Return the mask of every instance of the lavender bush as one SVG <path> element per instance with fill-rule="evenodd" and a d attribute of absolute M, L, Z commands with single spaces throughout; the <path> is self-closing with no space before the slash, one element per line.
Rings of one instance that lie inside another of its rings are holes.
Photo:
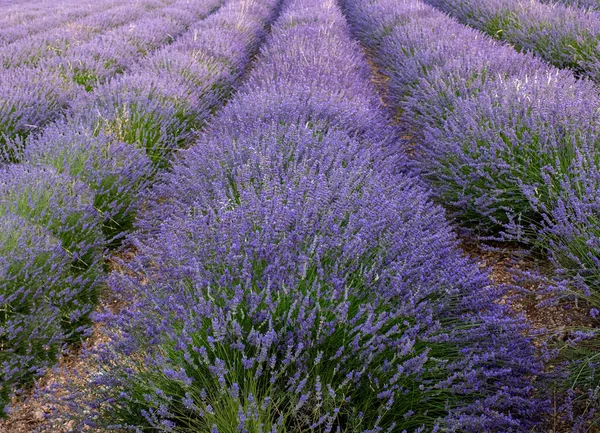
<path fill-rule="evenodd" d="M 534 223 L 529 237 L 535 238 L 543 217 L 552 213 L 558 198 L 576 185 L 575 178 L 598 170 L 593 160 L 596 112 L 600 99 L 588 96 L 596 89 L 590 84 L 576 81 L 570 74 L 548 73 L 530 77 L 525 75 L 488 83 L 484 91 L 474 97 L 457 101 L 452 113 L 440 127 L 427 129 L 418 164 L 432 182 L 444 202 L 459 209 L 466 218 L 481 222 L 482 218 L 487 218 L 492 226 L 505 228 L 514 224 L 527 229 Z M 573 164 L 577 153 L 590 156 L 584 164 L 577 167 Z"/>
<path fill-rule="evenodd" d="M 274 431 L 336 430 L 361 431 L 409 429 L 441 423 L 450 429 L 476 431 L 501 424 L 517 432 L 529 425 L 518 418 L 536 420 L 539 403 L 533 398 L 531 384 L 523 378 L 538 373 L 530 343 L 514 336 L 525 330 L 492 302 L 498 294 L 489 288 L 485 276 L 460 254 L 439 209 L 426 201 L 424 193 L 407 180 L 384 174 L 376 176 L 373 155 L 342 132 L 330 132 L 317 139 L 312 129 L 293 127 L 288 131 L 276 128 L 249 142 L 241 161 L 228 162 L 214 158 L 229 155 L 215 146 L 199 149 L 191 163 L 204 160 L 207 174 L 186 180 L 196 194 L 194 205 L 161 226 L 160 233 L 140 243 L 139 263 L 146 266 L 149 286 L 123 276 L 114 278 L 112 288 L 142 294 L 142 299 L 123 317 L 104 317 L 105 323 L 116 323 L 115 344 L 98 355 L 104 367 L 91 383 L 99 401 L 111 401 L 91 423 L 144 425 L 160 431 L 192 431 L 200 429 Z M 489 394 L 477 377 L 510 388 L 510 395 Z M 503 324 L 502 329 L 493 324 L 492 316 Z M 73 401 L 81 404 L 81 395 L 74 394 Z"/>
<path fill-rule="evenodd" d="M 532 1 L 490 0 L 481 1 L 469 0 L 426 0 L 426 2 L 450 14 L 463 22 L 509 43 L 520 50 L 533 53 L 548 62 L 560 68 L 570 68 L 578 75 L 588 77 L 597 82 L 600 80 L 600 52 L 598 46 L 600 39 L 600 16 L 580 9 L 567 7 L 560 4 L 543 4 L 536 0 Z"/>
<path fill-rule="evenodd" d="M 134 65 L 157 49 L 169 44 L 187 31 L 190 26 L 205 18 L 221 5 L 221 0 L 208 1 L 204 0 L 198 0 L 192 3 L 185 1 L 174 2 L 160 9 L 154 10 L 135 21 L 98 36 L 87 42 L 79 45 L 59 57 L 54 58 L 47 67 L 52 68 L 57 68 L 69 79 L 89 90 L 117 75 L 131 70 Z"/>
<path fill-rule="evenodd" d="M 118 6 L 110 0 L 93 2 L 89 1 L 85 2 L 71 0 L 58 5 L 53 1 L 37 2 L 33 4 L 30 3 L 26 9 L 21 5 L 15 5 L 11 8 L 7 7 L 3 7 L 2 11 L 4 15 L 0 27 L 0 45 L 6 45 L 35 34 L 51 30 L 68 23 L 73 24 L 94 14 Z"/>
<path fill-rule="evenodd" d="M 56 357 L 65 342 L 78 340 L 89 324 L 88 316 L 97 303 L 102 276 L 102 246 L 101 220 L 92 205 L 93 196 L 85 186 L 48 168 L 40 168 L 23 165 L 13 165 L 0 168 L 0 219 L 2 228 L 0 265 L 2 270 L 0 282 L 0 322 L 1 372 L 0 414 L 4 414 L 9 396 L 25 383 L 40 374 Z"/>
<path fill-rule="evenodd" d="M 70 336 L 70 341 L 78 341 L 80 335 L 90 323 L 88 317 L 98 301 L 103 278 L 103 267 L 102 254 L 105 242 L 101 231 L 102 225 L 101 217 L 93 207 L 93 194 L 86 186 L 66 175 L 60 175 L 50 168 L 29 166 L 22 164 L 5 167 L 0 172 L 0 190 L 2 198 L 0 205 L 0 216 L 9 213 L 15 214 L 37 225 L 44 227 L 60 240 L 62 248 L 66 251 L 71 260 L 70 271 L 74 275 L 75 282 L 64 294 L 66 304 L 62 319 L 64 328 Z"/>
<path fill-rule="evenodd" d="M 196 130 L 204 126 L 214 110 L 227 98 L 240 74 L 244 69 L 262 37 L 264 26 L 270 21 L 275 2 L 253 3 L 251 9 L 242 1 L 229 3 L 217 12 L 191 29 L 178 41 L 140 64 L 136 69 L 135 73 L 110 82 L 78 101 L 72 108 L 76 120 L 87 124 L 94 133 L 101 131 L 115 140 L 124 142 L 146 150 L 149 157 L 158 168 L 165 168 L 173 150 L 179 149 L 188 142 Z M 90 112 L 95 113 L 94 117 L 83 114 Z"/>
<path fill-rule="evenodd" d="M 103 220 L 103 229 L 106 239 L 111 240 L 115 237 L 131 229 L 141 197 L 139 195 L 146 187 L 152 172 L 151 162 L 144 152 L 125 143 L 113 140 L 100 131 L 96 136 L 81 124 L 65 120 L 48 126 L 43 133 L 27 143 L 23 159 L 29 163 L 40 166 L 45 165 L 53 168 L 59 173 L 64 173 L 87 184 L 94 193 L 93 205 L 95 209 L 101 212 Z"/>
<path fill-rule="evenodd" d="M 60 246 L 60 242 L 46 231 L 12 214 L 8 213 L 0 217 L 0 380 L 2 386 L 0 393 L 0 416 L 4 415 L 4 409 L 16 384 L 21 384 L 35 376 L 55 358 L 64 340 L 65 333 L 61 326 L 61 315 L 68 299 L 69 285 L 74 282 L 69 272 L 70 259 Z"/>
<path fill-rule="evenodd" d="M 82 299 L 92 300 L 97 298 L 97 281 L 102 269 L 102 250 L 104 241 L 101 230 L 101 218 L 93 206 L 93 193 L 83 184 L 66 175 L 59 174 L 49 167 L 38 167 L 20 164 L 3 167 L 0 172 L 0 189 L 2 199 L 0 203 L 0 214 L 13 213 L 47 229 L 61 241 L 61 245 L 71 258 L 71 267 L 74 273 L 86 275 L 89 281 L 82 295 Z M 89 308 L 86 302 L 82 307 Z"/>
<path fill-rule="evenodd" d="M 81 92 L 77 88 L 77 83 L 89 90 L 101 79 L 106 79 L 120 71 L 124 71 L 135 60 L 149 51 L 170 41 L 177 32 L 178 26 L 184 25 L 168 20 L 168 12 L 162 20 L 135 19 L 143 9 L 142 3 L 140 12 L 136 9 L 119 11 L 133 21 L 129 23 L 143 29 L 131 33 L 128 26 L 99 36 L 80 46 L 97 64 L 101 64 L 102 71 L 97 71 L 91 75 L 84 71 L 84 60 L 78 53 L 77 47 L 66 53 L 71 45 L 78 37 L 67 32 L 63 35 L 65 48 L 56 47 L 56 41 L 45 41 L 51 48 L 42 55 L 51 58 L 44 61 L 36 57 L 35 65 L 18 66 L 30 61 L 15 61 L 15 55 L 24 56 L 29 55 L 27 49 L 19 44 L 13 44 L 0 48 L 0 57 L 4 56 L 4 66 L 8 69 L 0 79 L 0 92 L 4 95 L 0 113 L 0 154 L 6 153 L 13 161 L 16 157 L 13 149 L 7 152 L 6 142 L 22 140 L 33 132 L 37 132 L 44 124 L 64 113 L 70 102 L 78 98 Z M 119 65 L 107 58 L 102 59 L 90 48 L 102 46 L 102 41 L 108 38 L 114 54 L 124 63 Z M 129 38 L 135 47 L 127 56 L 114 48 L 121 46 Z M 40 50 L 40 41 L 24 41 L 36 50 Z M 108 14 L 118 23 L 123 22 L 123 15 Z M 159 28 L 168 36 L 157 38 Z M 152 35 L 144 34 L 152 23 Z M 81 23 L 81 27 L 73 25 L 73 28 L 89 28 Z M 207 5 L 206 14 L 211 10 L 211 6 Z M 114 24 L 109 21 L 104 27 Z M 189 20 L 196 16 L 191 14 Z M 144 46 L 144 35 L 147 40 Z"/>
<path fill-rule="evenodd" d="M 112 29 L 136 20 L 148 12 L 165 4 L 158 0 L 145 0 L 138 3 L 128 3 L 116 8 L 108 8 L 79 20 L 73 25 L 67 25 L 45 32 L 36 34 L 22 39 L 14 43 L 0 47 L 0 63 L 4 68 L 27 67 L 35 67 L 43 60 L 57 56 L 70 49 L 74 41 L 84 42 Z"/>
<path fill-rule="evenodd" d="M 67 402 L 82 425 L 143 431 L 420 431 L 441 429 L 447 431 L 529 431 L 546 405 L 536 398 L 532 378 L 542 374 L 523 324 L 494 302 L 500 294 L 487 283 L 486 275 L 460 253 L 443 213 L 410 178 L 393 174 L 396 158 L 385 157 L 391 144 L 385 127 L 372 130 L 340 121 L 365 113 L 385 125 L 365 73 L 369 69 L 352 40 L 339 9 L 334 4 L 303 0 L 289 2 L 245 87 L 215 120 L 215 125 L 191 150 L 184 152 L 154 192 L 140 232 L 133 239 L 140 253 L 130 266 L 134 273 L 114 274 L 111 279 L 113 290 L 132 297 L 132 306 L 121 314 L 103 316 L 111 342 L 90 354 L 99 368 L 80 393 L 72 392 Z M 289 85 L 295 88 L 283 97 L 271 97 L 259 112 L 242 113 L 242 107 L 254 108 L 248 101 Z M 227 135 L 228 116 L 246 120 Z M 273 58 L 286 58 L 294 63 L 275 70 Z M 323 69 L 338 77 L 340 81 L 319 81 Z M 161 217 L 164 204 L 172 217 Z"/>
<path fill-rule="evenodd" d="M 8 142 L 25 138 L 58 113 L 62 112 L 66 107 L 69 96 L 69 89 L 58 75 L 30 69 L 16 69 L 3 72 L 0 76 L 0 91 L 2 95 L 0 102 L 0 157 L 5 160 L 13 160 L 18 158 L 18 149 L 8 145 Z M 14 84 L 18 82 L 18 87 Z"/>

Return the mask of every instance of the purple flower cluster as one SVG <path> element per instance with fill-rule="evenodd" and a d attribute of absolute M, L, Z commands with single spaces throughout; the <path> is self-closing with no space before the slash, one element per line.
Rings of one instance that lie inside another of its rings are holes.
<path fill-rule="evenodd" d="M 600 83 L 600 15 L 581 9 L 565 6 L 559 3 L 545 4 L 535 0 L 426 0 L 424 1 L 450 14 L 465 24 L 475 27 L 494 37 L 498 38 L 525 52 L 529 52 L 560 68 L 570 68 L 578 75 L 588 77 Z"/>
<path fill-rule="evenodd" d="M 85 1 L 69 0 L 58 4 L 53 0 L 45 0 L 47 1 L 31 2 L 25 7 L 12 1 L 10 6 L 1 4 L 3 17 L 0 23 L 0 46 L 6 45 L 35 34 L 50 31 L 66 24 L 77 25 L 81 21 L 96 13 L 117 7 L 116 3 L 109 1 Z"/>
<path fill-rule="evenodd" d="M 103 8 L 95 13 L 70 23 L 49 30 L 24 37 L 12 43 L 0 46 L 0 62 L 4 68 L 12 68 L 25 66 L 35 66 L 56 56 L 60 56 L 68 52 L 79 44 L 84 43 L 94 38 L 99 38 L 105 33 L 112 31 L 135 21 L 161 7 L 173 2 L 173 0 L 144 0 L 138 3 L 129 3 L 113 8 Z"/>
<path fill-rule="evenodd" d="M 99 86 L 79 99 L 64 117 L 20 143 L 13 144 L 5 154 L 12 158 L 20 157 L 23 163 L 0 166 L 0 224 L 7 228 L 16 226 L 16 218 L 21 218 L 32 226 L 0 238 L 1 265 L 5 271 L 0 277 L 0 338 L 2 374 L 0 381 L 2 412 L 9 396 L 16 391 L 22 382 L 38 374 L 55 358 L 65 341 L 76 339 L 87 323 L 89 315 L 97 303 L 99 287 L 103 284 L 103 248 L 130 228 L 141 200 L 140 194 L 156 171 L 156 163 L 165 164 L 167 150 L 183 145 L 195 128 L 201 127 L 228 94 L 263 38 L 264 28 L 274 16 L 277 3 L 273 0 L 251 3 L 236 0 L 219 9 L 216 1 L 172 2 L 160 11 L 160 20 L 139 22 L 141 32 L 119 33 L 122 37 L 144 37 L 131 42 L 144 53 L 170 42 L 174 43 L 138 61 L 132 71 Z M 154 24 L 162 23 L 162 19 L 172 22 L 177 29 L 187 28 L 175 42 L 162 39 Z M 32 298 L 17 310 L 14 304 L 26 296 Z M 157 160 L 152 150 L 161 148 L 162 160 Z M 22 255 L 10 253 L 22 245 Z M 126 45 L 125 41 L 112 40 L 115 45 Z M 9 107 L 0 113 L 10 115 Z M 41 239 L 38 246 L 31 239 Z"/>
<path fill-rule="evenodd" d="M 128 273 L 111 275 L 111 288 L 132 298 L 130 307 L 119 314 L 101 316 L 113 341 L 91 352 L 99 370 L 80 393 L 70 392 L 73 414 L 83 425 L 142 431 L 371 432 L 414 431 L 529 431 L 547 407 L 535 394 L 533 378 L 543 376 L 524 324 L 495 302 L 502 290 L 490 287 L 485 274 L 462 254 L 440 207 L 433 205 L 414 179 L 394 173 L 402 156 L 393 133 L 388 129 L 369 80 L 369 68 L 336 3 L 313 0 L 289 0 L 273 26 L 272 33 L 244 87 L 191 149 L 182 153 L 154 191 L 134 240 L 139 252 Z"/>

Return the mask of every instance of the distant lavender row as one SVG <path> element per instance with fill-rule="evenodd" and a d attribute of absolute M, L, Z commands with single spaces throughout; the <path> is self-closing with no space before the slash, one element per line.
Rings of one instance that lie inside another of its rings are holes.
<path fill-rule="evenodd" d="M 192 22 L 200 20 L 212 12 L 220 3 L 216 0 L 179 0 L 160 9 L 138 14 L 138 18 L 127 25 L 97 36 L 88 42 L 75 46 L 62 55 L 58 55 L 39 64 L 35 67 L 28 67 L 8 69 L 0 77 L 0 92 L 3 96 L 0 105 L 0 129 L 2 133 L 0 140 L 0 152 L 7 151 L 6 142 L 22 140 L 31 133 L 37 133 L 45 123 L 63 114 L 73 100 L 81 99 L 84 93 L 115 76 L 129 70 L 138 62 L 162 46 L 167 45 L 186 31 Z M 15 158 L 16 150 L 9 150 L 11 158 Z"/>
<path fill-rule="evenodd" d="M 265 24 L 270 21 L 274 10 L 274 0 L 248 3 L 243 0 L 231 0 L 217 12 L 192 27 L 179 40 L 152 55 L 136 66 L 133 73 L 118 78 L 85 95 L 75 102 L 65 119 L 56 122 L 25 143 L 24 160 L 34 164 L 47 164 L 86 182 L 96 191 L 96 205 L 105 215 L 105 230 L 109 237 L 121 235 L 131 228 L 140 200 L 139 194 L 158 169 L 167 167 L 171 154 L 187 144 L 196 131 L 204 126 L 213 113 L 227 98 L 263 37 Z"/>
<path fill-rule="evenodd" d="M 0 0 L 0 6 L 3 7 L 13 7 L 17 5 L 21 6 L 27 3 L 31 3 L 33 1 L 31 0 Z"/>
<path fill-rule="evenodd" d="M 153 191 L 135 240 L 139 253 L 128 274 L 113 274 L 112 286 L 117 292 L 135 298 L 124 313 L 102 317 L 114 339 L 95 353 L 99 370 L 88 383 L 73 383 L 68 401 L 73 411 L 62 411 L 58 417 L 75 418 L 88 426 L 162 431 L 367 432 L 424 431 L 436 427 L 445 431 L 528 431 L 546 406 L 532 396 L 532 378 L 541 373 L 523 325 L 493 301 L 500 295 L 488 286 L 486 275 L 461 254 L 441 209 L 428 201 L 425 193 L 409 178 L 392 174 L 400 156 L 384 157 L 397 144 L 369 84 L 369 68 L 335 3 L 316 0 L 289 0 L 247 82 L 194 147 L 183 153 Z"/>
<path fill-rule="evenodd" d="M 4 45 L 37 33 L 47 32 L 61 25 L 69 24 L 76 25 L 81 22 L 85 26 L 85 18 L 93 14 L 119 6 L 115 0 L 101 1 L 90 1 L 84 2 L 72 0 L 57 5 L 55 1 L 49 1 L 45 3 L 36 3 L 18 7 L 16 13 L 11 14 L 7 11 L 3 11 L 3 15 L 0 19 L 0 46 Z M 18 13 L 22 11 L 27 13 Z"/>
<path fill-rule="evenodd" d="M 3 16 L 2 20 L 0 20 L 0 24 L 7 22 L 15 22 L 15 20 L 24 21 L 31 18 L 35 18 L 39 14 L 38 9 L 45 10 L 52 0 L 43 0 L 36 2 L 32 0 L 0 0 L 0 8 L 2 8 Z"/>
<path fill-rule="evenodd" d="M 520 50 L 533 53 L 548 62 L 560 68 L 570 68 L 578 75 L 588 77 L 600 83 L 600 15 L 576 8 L 568 7 L 558 4 L 543 4 L 536 0 L 425 0 L 429 4 L 439 8 L 455 17 L 465 24 L 472 26 L 485 32 L 493 37 L 506 41 Z"/>
<path fill-rule="evenodd" d="M 102 281 L 102 248 L 113 234 L 125 229 L 119 219 L 125 212 L 130 220 L 138 204 L 132 202 L 154 171 L 134 130 L 129 144 L 108 128 L 89 129 L 104 118 L 94 118 L 91 111 L 70 117 L 50 126 L 37 138 L 32 138 L 25 163 L 9 165 L 0 168 L 0 226 L 7 229 L 6 237 L 0 237 L 0 318 L 0 374 L 2 407 L 9 402 L 9 396 L 56 359 L 66 341 L 77 338 L 97 300 Z M 274 1 L 248 5 L 246 0 L 232 0 L 207 20 L 193 26 L 182 40 L 159 53 L 135 77 L 124 77 L 122 82 L 104 90 L 112 89 L 114 99 L 120 96 L 132 98 L 132 108 L 162 111 L 164 115 L 177 116 L 176 112 L 169 111 L 175 103 L 196 104 L 204 110 L 188 113 L 206 118 L 208 107 L 214 109 L 224 90 L 230 90 L 262 38 L 264 26 L 273 15 Z M 116 122 L 127 129 L 116 110 L 122 105 L 110 105 L 98 95 L 85 102 L 90 110 L 105 102 L 105 109 L 95 114 L 117 116 Z M 146 130 L 148 122 L 136 124 L 139 134 Z M 209 64 L 226 65 L 216 74 Z M 160 119 L 164 125 L 178 120 L 165 117 Z M 124 85 L 128 81 L 132 86 L 127 94 Z M 170 88 L 173 92 L 157 96 Z"/>
<path fill-rule="evenodd" d="M 4 70 L 0 77 L 0 132 L 0 152 L 6 151 L 5 143 L 10 140 L 24 137 L 42 126 L 47 121 L 61 114 L 68 105 L 69 101 L 75 97 L 77 85 L 70 77 L 64 77 L 65 72 L 55 68 L 61 65 L 46 65 L 28 66 Z M 31 55 L 35 58 L 37 54 L 58 53 L 47 48 L 46 43 L 52 46 L 58 39 L 54 40 L 47 35 L 59 33 L 64 45 L 70 45 L 72 40 L 86 41 L 84 34 L 93 35 L 137 18 L 143 15 L 147 5 L 158 5 L 155 0 L 148 3 L 140 3 L 136 6 L 126 5 L 110 10 L 100 12 L 86 18 L 76 26 L 66 27 L 76 29 L 74 32 L 70 30 L 62 33 L 58 30 L 40 34 L 23 40 L 18 43 L 0 48 L 5 61 L 13 61 L 17 57 L 26 58 Z M 73 58 L 74 63 L 65 64 L 77 67 L 77 59 Z"/>
<path fill-rule="evenodd" d="M 600 134 L 600 99 L 592 82 L 577 79 L 568 71 L 557 70 L 490 40 L 473 30 L 460 25 L 442 13 L 418 0 L 361 2 L 357 0 L 345 0 L 346 9 L 356 34 L 372 52 L 381 72 L 389 78 L 385 87 L 388 102 L 401 116 L 416 144 L 413 166 L 429 183 L 438 199 L 452 209 L 459 220 L 483 233 L 495 235 L 502 239 L 521 241 L 541 248 L 581 292 L 596 307 L 600 288 L 600 222 L 597 216 L 600 210 L 600 164 L 598 160 L 597 138 Z M 589 365 L 592 375 L 577 378 L 593 389 L 597 386 L 597 366 L 580 355 L 572 361 L 575 366 Z"/>
<path fill-rule="evenodd" d="M 66 24 L 50 30 L 23 38 L 14 43 L 0 46 L 0 64 L 4 68 L 11 68 L 27 66 L 31 67 L 38 65 L 40 61 L 62 55 L 73 47 L 90 40 L 95 37 L 113 29 L 123 26 L 138 19 L 152 11 L 171 4 L 175 0 L 143 0 L 139 2 L 128 2 L 115 8 L 104 9 L 70 24 Z"/>
<path fill-rule="evenodd" d="M 600 9 L 600 0 L 539 0 L 543 3 L 556 4 L 554 3 L 562 4 L 566 6 L 577 7 L 589 10 L 596 10 Z"/>

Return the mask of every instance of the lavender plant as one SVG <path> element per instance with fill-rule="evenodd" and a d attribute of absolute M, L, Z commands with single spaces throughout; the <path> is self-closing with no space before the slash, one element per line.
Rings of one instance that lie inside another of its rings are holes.
<path fill-rule="evenodd" d="M 95 132 L 102 132 L 117 141 L 128 143 L 145 150 L 152 161 L 159 168 L 165 168 L 168 164 L 172 151 L 180 148 L 188 142 L 196 130 L 202 128 L 213 112 L 231 93 L 237 79 L 247 64 L 252 52 L 256 49 L 266 25 L 272 17 L 275 2 L 253 3 L 250 9 L 242 1 L 230 3 L 193 28 L 178 41 L 140 64 L 134 73 L 108 83 L 77 102 L 72 109 L 77 120 L 87 124 Z M 97 116 L 76 115 L 93 111 Z"/>
<path fill-rule="evenodd" d="M 189 26 L 205 18 L 220 6 L 221 0 L 207 1 L 202 0 L 192 3 L 182 1 L 169 4 L 165 7 L 151 12 L 137 20 L 94 38 L 86 43 L 78 45 L 65 54 L 56 58 L 47 66 L 51 68 L 58 68 L 65 77 L 84 87 L 88 92 L 99 84 L 106 82 L 116 75 L 130 71 L 134 65 L 157 49 L 169 44 L 188 30 Z"/>
<path fill-rule="evenodd" d="M 21 5 L 15 4 L 12 8 L 4 7 L 2 11 L 4 15 L 0 27 L 0 45 L 6 45 L 35 34 L 54 29 L 65 24 L 77 24 L 78 20 L 85 19 L 92 14 L 118 6 L 110 1 L 91 2 L 91 1 L 82 2 L 70 1 L 58 5 L 53 1 L 47 1 L 45 2 L 36 2 L 36 4 L 29 4 L 26 9 Z"/>
<path fill-rule="evenodd" d="M 104 242 L 101 230 L 101 218 L 93 206 L 93 194 L 85 185 L 66 175 L 59 174 L 49 167 L 38 167 L 20 164 L 3 167 L 0 172 L 0 215 L 11 213 L 19 216 L 50 231 L 61 243 L 62 247 L 68 254 L 71 260 L 70 270 L 81 280 L 69 295 L 72 300 L 72 320 L 66 325 L 75 328 L 81 324 L 80 319 L 85 322 L 87 315 L 92 307 L 97 303 L 99 286 L 102 273 L 102 251 Z"/>
<path fill-rule="evenodd" d="M 0 102 L 0 158 L 11 160 L 18 158 L 18 150 L 8 143 L 12 140 L 23 139 L 33 132 L 37 131 L 41 126 L 51 118 L 64 111 L 69 97 L 69 88 L 65 85 L 58 75 L 29 69 L 16 69 L 3 72 L 0 76 L 0 91 L 2 95 Z M 19 81 L 18 87 L 14 84 Z"/>
<path fill-rule="evenodd" d="M 50 59 L 36 61 L 35 67 L 28 66 L 18 67 L 22 62 L 15 62 L 11 53 L 25 56 L 27 51 L 18 44 L 0 47 L 0 53 L 4 47 L 6 52 L 5 67 L 9 68 L 0 81 L 0 92 L 4 94 L 3 103 L 0 109 L 0 154 L 7 154 L 10 161 L 18 158 L 14 149 L 6 150 L 6 142 L 21 141 L 32 132 L 36 132 L 47 122 L 62 115 L 71 101 L 78 99 L 78 83 L 89 90 L 100 80 L 107 79 L 118 72 L 122 72 L 131 66 L 135 60 L 161 45 L 166 44 L 185 29 L 184 24 L 169 19 L 168 10 L 163 17 L 153 19 L 145 18 L 136 20 L 135 10 L 128 16 L 136 32 L 130 31 L 128 26 L 97 36 L 87 43 L 68 50 L 71 43 L 78 38 L 72 34 L 63 35 L 66 47 L 60 48 L 53 45 L 53 49 L 46 53 Z M 80 50 L 84 52 L 101 69 L 89 74 Z M 91 47 L 102 47 L 110 49 L 117 61 L 99 56 Z M 130 40 L 129 49 L 125 48 L 120 52 L 116 47 L 123 47 L 126 40 Z M 213 3 L 206 5 L 205 14 L 215 7 Z M 197 17 L 194 13 L 187 18 L 192 22 Z M 163 38 L 157 38 L 160 29 L 164 34 Z M 39 45 L 33 42 L 32 46 L 39 50 Z M 102 44 L 106 39 L 107 45 Z"/>
<path fill-rule="evenodd" d="M 141 198 L 140 193 L 145 190 L 154 171 L 151 162 L 144 152 L 125 143 L 113 140 L 101 132 L 96 135 L 84 126 L 73 121 L 64 120 L 47 126 L 41 135 L 29 140 L 26 145 L 23 160 L 34 165 L 51 167 L 59 173 L 64 173 L 86 184 L 94 192 L 93 207 L 102 214 L 103 222 L 103 231 L 107 240 L 117 241 L 119 236 L 132 228 Z"/>
<path fill-rule="evenodd" d="M 445 425 L 448 429 L 476 431 L 501 424 L 518 432 L 528 424 L 519 418 L 536 420 L 538 404 L 526 376 L 538 373 L 531 346 L 525 338 L 514 338 L 525 329 L 492 302 L 497 293 L 489 288 L 485 276 L 459 254 L 440 209 L 428 203 L 423 192 L 406 179 L 391 176 L 373 163 L 374 155 L 342 132 L 329 132 L 318 138 L 310 128 L 294 127 L 287 131 L 277 128 L 250 142 L 234 161 L 218 160 L 230 155 L 215 146 L 198 149 L 190 163 L 205 161 L 196 171 L 205 174 L 186 180 L 194 204 L 161 225 L 159 234 L 138 241 L 140 270 L 152 282 L 145 286 L 125 276 L 114 276 L 113 289 L 138 293 L 141 298 L 128 314 L 104 317 L 105 323 L 115 323 L 115 343 L 98 354 L 103 370 L 85 387 L 97 390 L 96 400 L 112 402 L 107 406 L 90 405 L 97 410 L 84 423 L 174 431 L 193 431 L 201 429 L 268 431 L 334 431 L 388 431 Z M 481 412 L 481 402 L 503 413 Z M 499 382 L 511 395 L 493 393 Z M 81 395 L 74 394 L 72 403 L 81 405 Z M 502 330 L 492 323 L 492 317 L 503 322 Z"/>
<path fill-rule="evenodd" d="M 490 226 L 505 228 L 514 224 L 532 231 L 527 237 L 535 239 L 544 216 L 552 213 L 558 199 L 568 187 L 562 176 L 568 181 L 597 170 L 594 161 L 586 157 L 588 166 L 580 166 L 581 172 L 576 172 L 573 163 L 577 153 L 593 155 L 596 109 L 600 100 L 589 96 L 595 89 L 590 83 L 577 82 L 570 74 L 547 73 L 532 77 L 526 75 L 508 80 L 497 80 L 487 84 L 485 91 L 474 97 L 458 101 L 448 118 L 440 127 L 426 129 L 426 137 L 420 149 L 421 154 L 417 163 L 435 187 L 444 202 L 459 209 L 460 214 L 484 227 L 487 219 Z M 565 101 L 574 102 L 565 107 Z"/>
<path fill-rule="evenodd" d="M 61 246 L 59 241 L 42 228 L 12 214 L 8 213 L 0 217 L 0 382 L 0 416 L 5 415 L 4 410 L 12 393 L 36 376 L 55 359 L 65 339 L 65 331 L 61 326 L 61 317 L 69 300 L 69 286 L 75 282 L 70 272 L 70 259 Z"/>
<path fill-rule="evenodd" d="M 108 8 L 80 20 L 73 25 L 68 25 L 21 39 L 15 43 L 0 47 L 0 63 L 5 68 L 28 67 L 35 67 L 42 61 L 62 54 L 70 49 L 76 41 L 82 42 L 87 41 L 103 33 L 137 19 L 150 10 L 158 8 L 164 4 L 161 0 L 145 0 L 138 3 L 128 3 L 116 8 Z"/>

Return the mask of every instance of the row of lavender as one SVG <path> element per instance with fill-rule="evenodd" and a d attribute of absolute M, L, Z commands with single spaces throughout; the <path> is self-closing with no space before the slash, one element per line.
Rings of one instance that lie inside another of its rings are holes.
<path fill-rule="evenodd" d="M 600 0 L 539 0 L 544 3 L 548 3 L 552 4 L 556 3 L 566 5 L 564 6 L 569 6 L 582 8 L 588 10 L 595 11 L 600 9 Z"/>
<path fill-rule="evenodd" d="M 90 23 L 85 18 L 102 11 L 117 7 L 118 3 L 113 0 L 106 2 L 99 2 L 70 0 L 58 4 L 51 0 L 36 2 L 29 2 L 26 7 L 22 4 L 14 4 L 1 6 L 2 19 L 0 23 L 0 46 L 4 45 L 35 34 L 52 30 L 61 25 L 85 25 Z"/>
<path fill-rule="evenodd" d="M 600 167 L 596 142 L 600 132 L 600 99 L 592 82 L 577 79 L 569 72 L 548 67 L 533 57 L 517 53 L 510 48 L 493 42 L 476 31 L 463 26 L 418 0 L 395 1 L 383 0 L 368 3 L 346 0 L 345 4 L 356 34 L 371 51 L 383 74 L 387 75 L 387 100 L 401 116 L 416 144 L 413 161 L 409 165 L 425 179 L 439 201 L 449 206 L 460 221 L 482 233 L 505 239 L 525 242 L 548 253 L 560 271 L 573 278 L 568 283 L 578 288 L 595 308 L 599 306 L 600 268 L 600 195 Z M 580 369 L 576 379 L 594 390 L 598 381 L 597 365 L 589 355 L 580 353 L 573 366 Z"/>
<path fill-rule="evenodd" d="M 46 122 L 58 117 L 76 100 L 80 99 L 88 91 L 115 76 L 131 70 L 140 60 L 159 48 L 169 43 L 186 31 L 190 24 L 211 12 L 218 5 L 218 1 L 161 1 L 151 0 L 137 3 L 130 3 L 91 15 L 77 23 L 59 27 L 55 30 L 33 36 L 0 48 L 0 56 L 5 68 L 0 78 L 0 94 L 2 98 L 0 117 L 0 153 L 6 150 L 6 142 L 15 139 L 23 139 L 33 132 L 37 132 Z M 9 154 L 15 159 L 15 149 L 9 149 Z"/>
<path fill-rule="evenodd" d="M 544 4 L 537 0 L 426 0 L 425 2 L 450 14 L 466 24 L 474 27 L 496 38 L 506 41 L 520 50 L 533 53 L 548 62 L 560 68 L 570 68 L 580 76 L 587 77 L 596 82 L 600 82 L 600 14 L 575 7 L 566 6 L 559 3 Z"/>
<path fill-rule="evenodd" d="M 358 45 L 352 40 L 340 9 L 333 1 L 289 0 L 245 85 L 191 149 L 184 151 L 153 190 L 134 239 L 138 252 L 136 260 L 109 280 L 114 291 L 131 298 L 127 310 L 102 316 L 110 342 L 90 352 L 87 366 L 96 361 L 89 383 L 74 382 L 59 417 L 77 418 L 83 426 L 167 432 L 264 432 L 529 431 L 547 407 L 535 393 L 533 382 L 544 377 L 523 324 L 495 302 L 501 290 L 489 287 L 485 273 L 462 255 L 441 209 L 428 201 L 426 193 L 411 178 L 393 173 L 403 157 L 369 83 L 370 71 Z"/>
<path fill-rule="evenodd" d="M 79 338 L 96 303 L 104 278 L 102 251 L 117 236 L 130 228 L 142 191 L 160 167 L 164 167 L 171 151 L 184 144 L 195 128 L 200 127 L 229 93 L 255 50 L 274 11 L 275 1 L 253 2 L 231 0 L 215 13 L 193 25 L 175 42 L 140 62 L 132 72 L 101 86 L 82 97 L 66 116 L 27 140 L 22 163 L 2 166 L 0 172 L 0 225 L 3 230 L 0 239 L 0 336 L 1 392 L 2 407 L 21 383 L 35 376 L 54 360 L 66 342 Z M 195 3 L 205 13 L 215 8 L 215 3 Z"/>

